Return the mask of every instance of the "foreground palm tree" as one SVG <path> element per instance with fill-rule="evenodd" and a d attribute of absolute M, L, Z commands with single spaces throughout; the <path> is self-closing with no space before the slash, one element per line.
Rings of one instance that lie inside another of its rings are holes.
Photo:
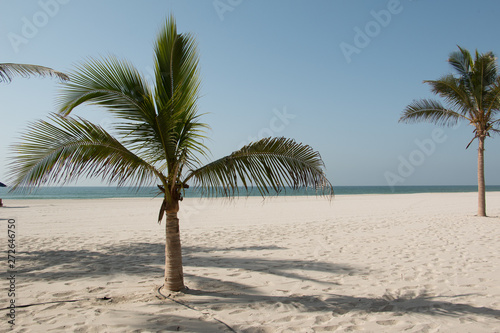
<path fill-rule="evenodd" d="M 190 181 L 205 195 L 233 196 L 238 193 L 240 186 L 247 190 L 253 185 L 264 195 L 290 187 L 310 186 L 320 190 L 322 194 L 333 195 L 332 187 L 324 175 L 321 156 L 310 147 L 285 138 L 268 138 L 252 143 L 225 157 L 202 166 L 200 159 L 208 154 L 203 142 L 207 125 L 200 122 L 197 107 L 199 85 L 197 53 L 194 38 L 188 34 L 178 34 L 172 16 L 158 36 L 155 47 L 155 84 L 151 89 L 142 75 L 129 63 L 112 57 L 100 60 L 92 59 L 78 67 L 60 94 L 60 112 L 50 116 L 50 121 L 38 121 L 31 125 L 15 148 L 16 156 L 12 164 L 12 176 L 15 187 L 25 188 L 51 182 L 62 183 L 74 180 L 81 175 L 97 177 L 119 185 L 130 184 L 138 186 L 157 182 L 164 195 L 158 221 L 166 214 L 165 274 L 164 288 L 177 292 L 184 288 L 178 213 L 184 190 Z M 81 104 L 95 104 L 103 107 L 118 119 L 111 133 L 85 119 L 69 116 L 73 109 Z"/>
<path fill-rule="evenodd" d="M 35 65 L 28 64 L 6 63 L 0 63 L 0 82 L 6 82 L 8 83 L 12 81 L 13 76 L 28 77 L 32 75 L 46 77 L 44 76 L 56 77 L 63 81 L 67 81 L 69 79 L 67 75 L 61 72 L 56 71 L 51 68 Z"/>
<path fill-rule="evenodd" d="M 474 127 L 474 136 L 467 148 L 474 140 L 478 138 L 478 216 L 486 216 L 484 161 L 485 139 L 492 133 L 499 133 L 500 87 L 500 77 L 497 72 L 498 68 L 495 56 L 490 52 L 481 54 L 476 51 L 474 59 L 468 50 L 459 47 L 459 51 L 450 54 L 448 61 L 456 71 L 458 75 L 449 74 L 437 80 L 423 81 L 432 87 L 432 92 L 443 98 L 449 105 L 445 106 L 438 101 L 425 99 L 416 101 L 406 107 L 399 121 L 408 123 L 417 122 L 431 122 L 440 125 L 455 125 L 459 120 L 464 120 Z"/>

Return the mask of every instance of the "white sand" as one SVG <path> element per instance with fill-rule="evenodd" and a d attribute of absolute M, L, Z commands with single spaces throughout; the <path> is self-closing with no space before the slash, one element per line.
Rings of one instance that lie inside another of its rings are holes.
<path fill-rule="evenodd" d="M 201 332 L 231 332 L 225 324 L 237 332 L 344 332 L 361 330 L 367 332 L 500 332 L 500 192 L 487 194 L 489 218 L 476 218 L 476 193 L 338 196 L 332 201 L 311 197 L 285 197 L 263 201 L 260 197 L 233 201 L 185 199 L 180 212 L 186 284 L 190 292 L 173 294 L 170 299 L 164 299 L 156 292 L 163 280 L 164 225 L 157 225 L 156 219 L 161 199 L 50 200 L 4 200 L 6 207 L 0 209 L 0 248 L 2 252 L 2 272 L 6 272 L 7 218 L 15 218 L 17 250 L 16 304 L 30 306 L 16 309 L 15 332 L 161 332 L 178 331 Z M 0 299 L 1 307 L 8 306 L 8 281 L 2 278 Z M 9 328 L 6 310 L 0 310 L 0 332 Z"/>

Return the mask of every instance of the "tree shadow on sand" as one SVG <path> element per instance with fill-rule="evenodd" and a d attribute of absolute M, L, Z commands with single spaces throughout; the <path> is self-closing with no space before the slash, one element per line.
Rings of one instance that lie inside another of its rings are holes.
<path fill-rule="evenodd" d="M 237 283 L 226 284 L 226 282 L 214 281 L 209 277 L 188 277 L 197 281 L 197 284 L 215 286 L 219 283 L 221 291 L 189 290 L 184 293 L 191 296 L 188 301 L 198 308 L 217 310 L 223 307 L 247 309 L 251 306 L 269 311 L 282 307 L 294 308 L 300 312 L 321 312 L 330 314 L 334 317 L 343 315 L 351 312 L 366 313 L 376 313 L 389 312 L 400 315 L 407 313 L 415 313 L 438 316 L 461 317 L 465 315 L 474 315 L 490 317 L 500 319 L 500 310 L 486 307 L 478 307 L 463 303 L 454 303 L 453 299 L 475 295 L 434 296 L 423 293 L 419 295 L 407 295 L 395 297 L 386 296 L 380 297 L 359 297 L 327 293 L 320 295 L 301 295 L 281 296 L 259 295 L 245 292 L 245 287 Z M 231 293 L 228 289 L 232 289 Z"/>
<path fill-rule="evenodd" d="M 194 332 L 215 333 L 226 332 L 228 331 L 223 324 L 210 318 L 203 318 L 198 315 L 193 317 L 187 317 L 171 314 L 158 316 L 150 313 L 144 313 L 133 311 L 129 314 L 126 310 L 115 311 L 115 316 L 133 317 L 133 320 L 126 320 L 126 324 L 120 327 L 113 326 L 109 327 L 109 331 L 136 332 L 174 332 L 178 331 L 185 332 Z M 116 317 L 114 319 L 116 322 Z"/>
<path fill-rule="evenodd" d="M 33 279 L 40 280 L 63 280 L 87 277 L 95 277 L 110 276 L 114 274 L 149 275 L 162 275 L 164 265 L 164 244 L 136 243 L 129 244 L 104 246 L 95 251 L 87 250 L 39 250 L 19 254 L 18 274 L 23 276 L 25 280 Z M 285 249 L 275 246 L 252 246 L 248 247 L 229 247 L 225 248 L 205 247 L 183 247 L 184 265 L 189 272 L 189 266 L 198 267 L 210 267 L 251 271 L 257 271 L 277 275 L 291 279 L 306 280 L 321 283 L 326 283 L 297 272 L 317 271 L 330 274 L 343 273 L 355 274 L 357 269 L 344 265 L 327 262 L 286 259 L 267 259 L 259 256 L 259 251 L 277 251 Z M 236 251 L 248 253 L 249 257 L 231 257 L 230 254 Z M 221 257 L 218 252 L 227 254 Z"/>
<path fill-rule="evenodd" d="M 476 307 L 468 304 L 454 303 L 453 299 L 464 295 L 446 297 L 442 296 L 438 297 L 423 293 L 419 295 L 387 296 L 377 298 L 337 295 L 326 292 L 320 295 L 301 295 L 300 288 L 294 293 L 285 293 L 281 296 L 263 294 L 255 285 L 246 284 L 245 281 L 252 283 L 252 279 L 234 279 L 238 281 L 224 281 L 218 278 L 190 274 L 190 267 L 218 268 L 242 271 L 246 273 L 258 272 L 283 277 L 302 287 L 312 283 L 323 283 L 334 287 L 335 283 L 311 278 L 307 272 L 322 272 L 324 276 L 367 274 L 363 269 L 327 262 L 292 259 L 276 259 L 259 257 L 259 251 L 275 252 L 286 249 L 275 246 L 253 246 L 220 248 L 210 247 L 184 247 L 186 279 L 201 290 L 191 289 L 177 296 L 180 300 L 185 299 L 197 307 L 215 311 L 221 307 L 248 308 L 249 304 L 257 304 L 272 311 L 272 307 L 282 304 L 297 308 L 302 312 L 317 311 L 335 315 L 340 315 L 350 312 L 376 313 L 381 312 L 406 313 L 416 313 L 445 316 L 461 316 L 469 314 L 492 317 L 500 320 L 500 310 L 486 307 Z M 95 251 L 85 250 L 40 250 L 18 255 L 19 263 L 18 275 L 25 282 L 32 280 L 63 281 L 88 277 L 110 277 L 114 274 L 136 275 L 140 277 L 156 278 L 160 281 L 163 276 L 164 244 L 134 243 L 104 246 Z M 245 252 L 245 257 L 230 255 L 236 251 Z M 288 288 L 284 286 L 279 289 Z"/>

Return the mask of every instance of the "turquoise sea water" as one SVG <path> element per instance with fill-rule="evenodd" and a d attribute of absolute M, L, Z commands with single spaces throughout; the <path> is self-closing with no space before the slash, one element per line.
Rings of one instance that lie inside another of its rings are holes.
<path fill-rule="evenodd" d="M 138 190 L 134 188 L 124 187 L 120 188 L 114 187 L 42 187 L 29 194 L 23 193 L 9 193 L 9 188 L 0 188 L 0 198 L 5 199 L 88 199 L 111 198 L 140 197 L 147 197 L 151 198 L 159 195 L 159 190 L 155 187 L 146 187 Z M 466 192 L 477 192 L 477 186 L 398 186 L 394 187 L 384 186 L 339 186 L 334 187 L 335 195 L 383 194 L 427 193 Z M 315 191 L 302 189 L 296 191 L 288 190 L 279 194 L 287 196 L 308 195 L 316 195 Z M 201 193 L 188 189 L 185 194 L 185 197 L 200 197 Z M 487 186 L 487 191 L 500 191 L 500 185 Z M 260 196 L 259 192 L 255 189 L 249 193 L 249 196 Z M 239 196 L 247 196 L 246 192 L 242 189 Z"/>

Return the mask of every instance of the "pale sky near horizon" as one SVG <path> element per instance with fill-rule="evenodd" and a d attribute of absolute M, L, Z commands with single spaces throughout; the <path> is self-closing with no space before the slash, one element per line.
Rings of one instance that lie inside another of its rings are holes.
<path fill-rule="evenodd" d="M 128 60 L 147 75 L 153 67 L 153 44 L 157 33 L 171 12 L 175 16 L 179 32 L 192 32 L 198 40 L 202 86 L 199 108 L 204 120 L 211 126 L 209 146 L 215 160 L 262 136 L 284 136 L 309 145 L 320 152 L 326 165 L 327 176 L 334 185 L 388 185 L 388 178 L 396 185 L 475 185 L 477 178 L 477 142 L 465 149 L 472 137 L 472 127 L 464 123 L 457 128 L 441 128 L 431 124 L 398 124 L 403 108 L 415 99 L 434 97 L 423 80 L 436 79 L 452 71 L 446 60 L 459 45 L 472 51 L 500 53 L 500 44 L 497 37 L 500 30 L 500 2 L 463 0 L 318 1 L 212 0 L 89 1 L 69 0 L 0 0 L 0 28 L 1 62 L 32 63 L 67 72 L 86 58 L 112 54 Z M 0 182 L 7 181 L 9 147 L 30 122 L 46 118 L 47 114 L 55 111 L 55 99 L 59 84 L 53 78 L 15 78 L 11 84 L 0 84 L 1 111 L 0 152 Z M 486 140 L 486 184 L 500 185 L 500 136 Z M 113 119 L 97 108 L 83 107 L 73 113 L 105 126 Z M 80 179 L 78 185 L 99 185 L 99 180 Z"/>

